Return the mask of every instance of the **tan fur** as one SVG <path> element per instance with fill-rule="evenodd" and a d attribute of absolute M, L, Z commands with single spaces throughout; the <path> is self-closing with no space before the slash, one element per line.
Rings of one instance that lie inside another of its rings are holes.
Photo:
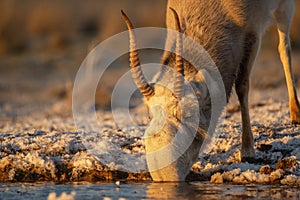
<path fill-rule="evenodd" d="M 243 126 L 243 132 L 242 157 L 246 159 L 255 157 L 253 145 L 253 137 L 251 131 L 248 109 L 249 76 L 257 55 L 259 51 L 262 37 L 264 32 L 273 21 L 277 23 L 279 34 L 279 51 L 281 60 L 283 64 L 286 76 L 290 102 L 291 121 L 295 123 L 300 123 L 299 105 L 296 92 L 292 70 L 291 61 L 291 52 L 289 34 L 290 26 L 294 11 L 294 4 L 293 0 L 208 0 L 204 1 L 200 0 L 169 0 L 168 7 L 173 7 L 179 14 L 181 22 L 184 28 L 184 33 L 198 42 L 206 49 L 216 64 L 223 78 L 227 96 L 229 98 L 233 85 L 235 84 L 241 105 Z M 167 9 L 167 27 L 174 30 L 174 20 Z M 166 45 L 173 45 L 169 38 Z"/>
<path fill-rule="evenodd" d="M 241 105 L 242 125 L 242 142 L 241 155 L 243 161 L 253 161 L 255 157 L 254 142 L 251 129 L 248 105 L 249 79 L 252 67 L 260 48 L 263 33 L 274 20 L 277 24 L 280 38 L 279 47 L 280 57 L 284 67 L 288 89 L 290 102 L 291 122 L 300 123 L 299 105 L 296 92 L 292 70 L 289 31 L 294 9 L 294 0 L 169 0 L 166 19 L 167 28 L 175 30 L 175 24 L 174 17 L 169 8 L 170 6 L 178 13 L 182 27 L 182 32 L 204 47 L 215 63 L 222 77 L 228 100 L 234 85 Z M 165 87 L 173 88 L 174 82 L 174 72 L 163 68 L 154 79 L 158 83 L 154 85 L 155 95 L 149 98 L 145 98 L 145 102 L 153 117 L 149 127 L 146 132 L 146 152 L 150 153 L 158 151 L 174 139 L 178 126 L 182 124 L 183 119 L 193 119 L 191 112 L 199 108 L 197 116 L 200 120 L 198 127 L 191 127 L 189 123 L 183 125 L 183 131 L 187 136 L 197 128 L 197 133 L 190 147 L 174 162 L 163 168 L 158 168 L 160 162 L 173 157 L 178 150 L 176 147 L 166 154 L 157 154 L 147 157 L 147 163 L 153 179 L 157 181 L 183 181 L 188 173 L 191 166 L 196 160 L 201 145 L 205 136 L 210 119 L 210 96 L 203 79 L 203 75 L 187 62 L 185 62 L 185 79 L 196 92 L 196 97 L 199 104 L 188 103 L 189 98 L 194 98 L 186 84 L 185 93 L 182 100 L 176 99 L 170 90 Z M 165 51 L 162 59 L 162 63 L 171 67 L 175 68 L 175 55 Z M 201 55 L 193 54 L 192 49 L 184 44 L 184 54 L 190 53 L 196 59 L 203 59 Z M 169 33 L 166 43 L 167 48 L 175 48 L 175 42 Z M 184 114 L 178 111 L 184 106 Z M 163 83 L 161 87 L 159 83 Z"/>

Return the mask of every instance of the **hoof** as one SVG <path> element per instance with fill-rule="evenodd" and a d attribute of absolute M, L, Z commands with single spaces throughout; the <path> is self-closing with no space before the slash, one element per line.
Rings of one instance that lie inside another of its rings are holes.
<path fill-rule="evenodd" d="M 242 162 L 255 163 L 256 161 L 255 157 L 242 157 Z"/>
<path fill-rule="evenodd" d="M 300 124 L 300 111 L 299 106 L 300 108 L 298 101 L 295 102 L 297 103 L 291 103 L 290 106 L 290 122 L 293 124 Z"/>
<path fill-rule="evenodd" d="M 244 146 L 242 146 L 241 151 L 240 157 L 242 162 L 254 163 L 256 161 L 255 157 L 256 159 L 256 155 L 255 151 L 254 146 L 252 143 L 251 146 L 247 146 L 247 148 Z"/>
<path fill-rule="evenodd" d="M 295 125 L 300 124 L 300 115 L 297 111 L 297 113 L 292 113 L 290 116 L 290 122 Z"/>

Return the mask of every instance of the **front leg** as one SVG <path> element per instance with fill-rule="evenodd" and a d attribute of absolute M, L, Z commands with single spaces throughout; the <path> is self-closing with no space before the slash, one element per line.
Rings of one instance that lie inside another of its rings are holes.
<path fill-rule="evenodd" d="M 242 126 L 242 139 L 241 158 L 242 162 L 255 162 L 255 157 L 254 142 L 253 135 L 251 129 L 250 119 L 248 105 L 249 82 L 249 78 L 253 64 L 254 64 L 258 51 L 260 47 L 260 37 L 252 33 L 248 33 L 245 39 L 244 46 L 244 52 L 242 62 L 241 62 L 237 78 L 235 85 L 241 108 Z"/>

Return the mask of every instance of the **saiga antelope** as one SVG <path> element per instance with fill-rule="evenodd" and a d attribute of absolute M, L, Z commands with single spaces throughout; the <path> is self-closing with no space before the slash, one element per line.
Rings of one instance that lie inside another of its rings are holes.
<path fill-rule="evenodd" d="M 213 59 L 222 77 L 228 101 L 233 85 L 235 87 L 241 107 L 242 127 L 242 137 L 241 160 L 251 162 L 255 160 L 254 142 L 251 127 L 248 106 L 249 78 L 250 73 L 260 48 L 262 37 L 266 29 L 275 21 L 277 25 L 279 36 L 279 55 L 284 68 L 289 97 L 290 119 L 292 123 L 300 123 L 299 103 L 297 97 L 291 62 L 291 49 L 289 33 L 294 11 L 294 0 L 169 0 L 166 18 L 167 28 L 181 32 L 203 46 Z M 133 27 L 127 16 L 122 12 L 130 33 L 130 65 L 133 77 L 140 91 L 144 97 L 144 101 L 153 117 L 146 132 L 147 137 L 145 143 L 147 153 L 159 150 L 172 141 L 176 134 L 176 127 L 180 125 L 182 120 L 185 116 L 181 116 L 176 112 L 181 100 L 188 94 L 183 89 L 187 83 L 200 92 L 197 96 L 199 103 L 209 98 L 209 93 L 203 83 L 201 76 L 190 63 L 180 58 L 181 49 L 185 44 L 178 35 L 176 42 L 168 35 L 166 42 L 166 46 L 176 47 L 176 54 L 165 51 L 161 63 L 177 70 L 178 73 L 172 72 L 159 72 L 159 77 L 154 84 L 148 84 L 141 70 Z M 204 137 L 203 130 L 206 130 L 209 117 L 204 113 L 209 111 L 205 106 L 200 108 L 200 120 L 208 118 L 208 120 L 199 123 L 199 130 L 190 147 L 174 162 L 163 168 L 155 168 L 167 157 L 157 155 L 151 160 L 147 158 L 148 167 L 154 181 L 184 181 L 192 165 L 196 160 Z M 168 80 L 174 80 L 169 77 L 175 77 L 173 92 L 157 83 Z M 161 117 L 165 117 L 165 122 L 159 131 L 155 128 L 159 123 Z M 184 75 L 184 81 L 178 74 Z M 185 51 L 188 51 L 188 47 L 184 47 Z M 197 57 L 200 55 L 192 55 Z"/>

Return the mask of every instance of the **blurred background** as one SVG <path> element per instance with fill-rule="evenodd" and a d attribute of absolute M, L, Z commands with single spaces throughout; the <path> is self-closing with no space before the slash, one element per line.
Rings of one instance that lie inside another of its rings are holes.
<path fill-rule="evenodd" d="M 71 106 L 71 94 L 73 81 L 80 65 L 91 49 L 100 42 L 126 29 L 119 10 L 124 9 L 137 27 L 165 27 L 165 12 L 167 0 L 138 1 L 134 0 L 115 0 L 111 1 L 97 0 L 8 0 L 0 0 L 0 116 L 16 116 L 22 113 L 29 113 L 35 110 L 39 110 L 62 101 Z M 277 54 L 277 47 L 278 39 L 276 30 L 273 26 L 266 34 L 263 43 L 263 48 L 252 76 L 252 101 L 259 101 L 265 98 L 271 98 L 287 100 L 287 94 L 285 90 L 285 82 L 283 70 Z M 296 81 L 300 76 L 300 36 L 299 32 L 300 24 L 300 1 L 296 0 L 296 13 L 291 32 L 293 51 L 293 62 Z M 107 80 L 98 90 L 96 100 L 98 107 L 107 108 L 110 104 L 110 96 L 114 83 L 122 73 L 116 68 L 110 72 L 112 76 L 108 76 Z M 128 58 L 120 58 L 121 66 L 127 69 Z"/>

